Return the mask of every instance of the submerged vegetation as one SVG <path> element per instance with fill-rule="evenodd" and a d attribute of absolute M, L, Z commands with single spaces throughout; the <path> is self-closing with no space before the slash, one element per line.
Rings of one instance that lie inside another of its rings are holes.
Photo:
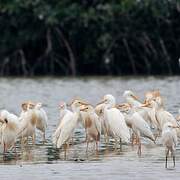
<path fill-rule="evenodd" d="M 180 2 L 176 0 L 101 0 L 32 0 L 1 0 L 0 5 L 0 75 L 60 75 L 105 75 L 148 74 L 176 74 L 180 73 L 178 64 L 180 44 Z"/>

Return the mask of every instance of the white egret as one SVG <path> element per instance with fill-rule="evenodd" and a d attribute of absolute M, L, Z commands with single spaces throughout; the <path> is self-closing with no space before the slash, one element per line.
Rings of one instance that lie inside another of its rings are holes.
<path fill-rule="evenodd" d="M 118 109 L 119 109 L 123 112 L 125 119 L 125 120 L 129 128 L 131 128 L 133 130 L 132 137 L 132 145 L 133 143 L 134 139 L 134 135 L 135 133 L 137 140 L 136 138 L 138 145 L 138 154 L 141 155 L 141 138 L 140 134 L 141 135 L 147 138 L 148 138 L 154 142 L 155 142 L 155 139 L 150 127 L 148 124 L 139 113 L 140 112 L 136 112 L 128 103 L 123 103 L 125 104 L 119 105 L 121 106 L 117 105 Z"/>
<path fill-rule="evenodd" d="M 171 153 L 171 155 L 173 159 L 174 168 L 175 166 L 175 152 L 176 148 L 175 150 L 177 143 L 177 136 L 176 132 L 174 128 L 178 128 L 176 126 L 172 126 L 174 125 L 170 122 L 166 122 L 163 127 L 162 132 L 162 142 L 163 144 L 166 148 L 166 157 L 165 168 L 167 168 L 167 159 L 170 151 Z"/>
<path fill-rule="evenodd" d="M 150 101 L 155 98 L 160 96 L 160 94 L 159 90 L 152 90 L 154 91 L 149 91 L 145 93 L 145 103 Z"/>
<path fill-rule="evenodd" d="M 35 131 L 37 119 L 38 118 L 34 109 L 28 109 L 28 111 L 24 113 L 23 118 L 20 122 L 19 127 L 18 133 L 18 137 L 22 138 L 22 140 L 26 137 L 28 141 L 28 137 L 31 136 L 33 141 L 33 145 L 35 142 Z"/>
<path fill-rule="evenodd" d="M 101 124 L 100 120 L 98 116 L 95 112 L 93 107 L 91 105 L 87 105 L 87 106 L 80 109 L 80 111 L 86 112 L 88 116 L 87 117 L 85 120 L 85 125 L 87 136 L 87 151 L 88 149 L 88 145 L 91 138 L 96 142 L 96 150 L 98 150 L 98 141 L 100 141 L 101 128 Z"/>
<path fill-rule="evenodd" d="M 155 113 L 156 119 L 158 123 L 159 127 L 158 127 L 162 132 L 162 129 L 165 123 L 170 122 L 175 126 L 177 126 L 177 123 L 175 119 L 172 114 L 165 110 L 163 106 L 163 102 L 161 97 L 156 97 L 156 98 L 150 101 L 145 105 L 143 106 L 149 106 L 155 108 Z"/>
<path fill-rule="evenodd" d="M 71 106 L 73 112 L 70 111 L 65 114 L 62 119 L 54 134 L 53 135 L 53 142 L 56 146 L 57 148 L 61 148 L 62 145 L 65 144 L 68 146 L 68 142 L 73 135 L 74 130 L 77 124 L 80 112 L 80 106 L 82 105 L 80 101 L 77 100 L 73 102 Z"/>
<path fill-rule="evenodd" d="M 109 127 L 108 128 L 108 134 L 113 136 L 117 142 L 117 139 L 119 139 L 128 143 L 130 139 L 130 135 L 129 130 L 126 124 L 123 114 L 115 107 L 115 103 L 116 103 L 115 99 L 112 95 L 108 94 L 104 96 L 103 101 L 98 104 L 105 104 L 104 109 L 104 117 L 107 121 Z"/>
<path fill-rule="evenodd" d="M 37 119 L 36 124 L 36 128 L 40 130 L 43 134 L 43 140 L 45 143 L 45 130 L 46 132 L 48 118 L 46 113 L 44 109 L 42 107 L 42 103 L 37 103 L 34 108 L 36 115 Z"/>
<path fill-rule="evenodd" d="M 137 138 L 138 146 L 138 154 L 141 155 L 141 135 L 147 138 L 148 138 L 154 142 L 155 142 L 155 139 L 150 127 L 148 124 L 142 117 L 138 112 L 133 112 L 132 114 L 128 115 L 125 116 L 125 119 L 128 125 L 131 127 Z"/>
<path fill-rule="evenodd" d="M 5 110 L 2 110 L 0 114 L 0 120 L 2 124 L 3 122 L 1 129 L 1 144 L 3 145 L 4 149 L 4 153 L 8 151 L 7 150 L 11 148 L 12 147 L 16 148 L 15 145 L 17 132 L 18 132 L 19 125 L 19 121 L 17 116 Z"/>
<path fill-rule="evenodd" d="M 107 121 L 104 117 L 104 110 L 105 104 L 98 104 L 95 108 L 95 112 L 99 117 L 99 119 L 101 123 L 101 134 L 103 134 L 105 139 L 105 141 L 107 144 L 109 140 L 108 137 L 109 136 L 108 131 L 109 127 L 107 126 L 109 126 Z"/>
<path fill-rule="evenodd" d="M 143 105 L 134 94 L 132 91 L 128 90 L 124 92 L 123 97 L 125 97 L 126 100 L 129 105 L 130 103 L 130 105 L 135 111 L 139 113 L 146 122 L 148 122 L 149 125 L 155 127 L 157 129 L 158 124 L 156 120 L 155 114 L 155 110 L 149 107 L 147 107 L 143 106 Z M 152 92 L 150 92 L 146 94 L 147 97 L 145 98 L 149 98 L 155 95 L 154 94 L 156 94 L 156 91 L 152 96 Z"/>
<path fill-rule="evenodd" d="M 25 102 L 21 104 L 21 106 L 22 110 L 20 114 L 19 118 L 20 122 L 24 117 L 25 112 L 28 110 L 28 102 Z"/>
<path fill-rule="evenodd" d="M 141 107 L 142 103 L 140 102 L 138 98 L 132 91 L 128 90 L 127 90 L 123 93 L 123 97 L 126 99 L 127 103 L 128 103 L 133 107 Z"/>
<path fill-rule="evenodd" d="M 66 113 L 70 112 L 67 108 L 67 106 L 65 102 L 60 102 L 59 107 L 59 121 L 58 126 L 61 120 L 64 116 Z"/>

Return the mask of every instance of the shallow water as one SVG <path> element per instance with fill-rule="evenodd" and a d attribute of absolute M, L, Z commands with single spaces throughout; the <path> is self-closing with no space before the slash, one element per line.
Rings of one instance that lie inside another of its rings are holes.
<path fill-rule="evenodd" d="M 70 148 L 65 156 L 64 152 L 56 149 L 52 146 L 51 140 L 51 136 L 56 127 L 58 119 L 58 102 L 63 101 L 69 102 L 74 97 L 79 97 L 95 104 L 101 99 L 104 94 L 111 93 L 117 98 L 117 102 L 123 102 L 122 94 L 124 90 L 131 89 L 143 100 L 144 92 L 148 90 L 159 89 L 164 97 L 167 110 L 176 115 L 180 106 L 180 95 L 178 92 L 180 85 L 180 77 L 150 77 L 146 78 L 140 77 L 130 77 L 118 78 L 110 77 L 90 78 L 85 78 L 74 79 L 70 78 L 37 78 L 33 79 L 13 78 L 0 78 L 0 109 L 5 108 L 16 114 L 20 114 L 20 105 L 23 101 L 30 100 L 43 102 L 49 118 L 48 123 L 48 127 L 46 136 L 47 142 L 43 145 L 41 141 L 41 136 L 38 131 L 36 145 L 29 144 L 27 147 L 20 147 L 17 143 L 17 154 L 11 151 L 4 156 L 0 153 L 0 179 L 8 179 L 13 177 L 13 179 L 51 179 L 59 178 L 68 179 L 77 179 L 81 178 L 86 179 L 119 179 L 120 177 L 123 179 L 179 179 L 180 175 L 180 146 L 177 147 L 176 158 L 176 169 L 170 168 L 167 171 L 164 167 L 164 148 L 160 145 L 155 145 L 149 141 L 144 140 L 142 157 L 137 157 L 137 146 L 123 145 L 121 150 L 115 148 L 112 141 L 107 148 L 102 138 L 98 154 L 93 151 L 93 144 L 91 144 L 88 154 L 86 152 L 86 146 L 84 142 L 84 130 L 79 127 L 75 132 L 74 143 Z M 172 162 L 170 159 L 169 166 L 172 167 Z M 2 152 L 2 147 L 0 150 Z"/>

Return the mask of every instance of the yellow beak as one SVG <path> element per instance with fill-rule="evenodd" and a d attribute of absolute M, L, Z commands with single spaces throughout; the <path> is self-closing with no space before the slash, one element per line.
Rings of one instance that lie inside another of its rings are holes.
<path fill-rule="evenodd" d="M 137 96 L 133 95 L 131 95 L 134 99 L 139 101 L 139 98 Z"/>
<path fill-rule="evenodd" d="M 84 111 L 88 109 L 87 107 L 84 107 L 80 109 L 80 111 Z"/>
<path fill-rule="evenodd" d="M 148 103 L 147 101 L 146 103 L 141 105 L 141 107 L 149 107 L 150 105 L 149 101 Z"/>

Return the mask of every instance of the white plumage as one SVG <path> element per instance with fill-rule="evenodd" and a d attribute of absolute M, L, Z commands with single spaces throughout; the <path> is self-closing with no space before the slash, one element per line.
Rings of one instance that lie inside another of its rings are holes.
<path fill-rule="evenodd" d="M 19 121 L 17 116 L 5 110 L 2 110 L 0 114 L 0 118 L 2 123 L 3 123 L 1 127 L 1 143 L 4 147 L 4 152 L 8 151 L 7 150 L 15 145 L 17 132 L 18 132 L 19 125 Z"/>
<path fill-rule="evenodd" d="M 19 125 L 18 136 L 19 137 L 23 138 L 26 137 L 28 138 L 30 135 L 33 139 L 33 143 L 35 143 L 35 130 L 36 126 L 37 118 L 35 110 L 31 109 L 33 110 L 29 109 L 28 111 L 24 113 L 24 118 L 20 121 Z"/>
<path fill-rule="evenodd" d="M 115 98 L 111 95 L 109 94 L 104 96 L 102 104 L 103 103 L 105 104 L 104 113 L 104 117 L 106 120 L 108 124 L 108 130 L 110 135 L 113 135 L 116 140 L 119 139 L 120 139 L 126 142 L 129 142 L 130 138 L 130 135 L 129 130 L 126 124 L 123 114 L 116 108 L 115 107 Z"/>
<path fill-rule="evenodd" d="M 176 131 L 177 130 L 173 129 L 177 127 L 173 126 L 173 124 L 169 122 L 168 122 L 164 124 L 162 132 L 162 142 L 166 149 L 166 161 L 165 166 L 167 169 L 167 160 L 169 153 L 170 151 L 171 153 L 172 158 L 173 156 L 173 162 L 175 167 L 175 153 L 177 142 L 177 136 Z"/>
<path fill-rule="evenodd" d="M 45 142 L 45 130 L 46 132 L 48 118 L 46 113 L 44 109 L 43 110 L 42 105 L 41 103 L 37 103 L 34 109 L 36 114 L 37 119 L 36 122 L 36 128 L 40 130 L 43 134 L 43 139 Z"/>
<path fill-rule="evenodd" d="M 74 101 L 72 104 L 72 108 L 73 112 L 67 112 L 63 117 L 58 127 L 53 135 L 53 143 L 55 144 L 57 148 L 60 148 L 63 144 L 68 143 L 69 139 L 72 137 L 73 133 L 78 121 L 80 108 L 81 105 L 79 101 Z"/>

